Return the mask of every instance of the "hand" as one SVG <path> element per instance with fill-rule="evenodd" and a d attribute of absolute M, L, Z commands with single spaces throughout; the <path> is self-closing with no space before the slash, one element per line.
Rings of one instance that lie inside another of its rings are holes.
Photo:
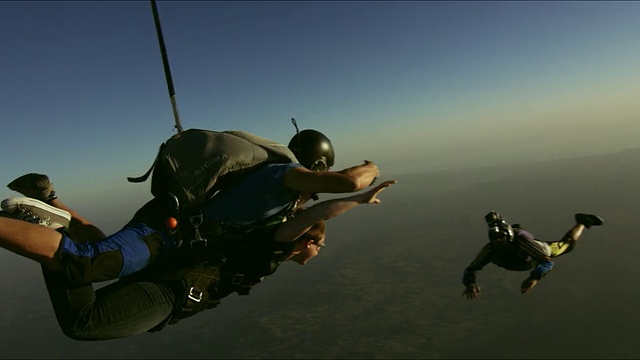
<path fill-rule="evenodd" d="M 368 160 L 364 160 L 364 164 L 360 166 L 365 166 L 369 167 L 375 171 L 379 173 L 378 167 L 372 161 Z M 369 186 L 373 185 L 377 179 L 377 177 L 376 175 L 368 185 Z"/>
<path fill-rule="evenodd" d="M 397 180 L 388 180 L 367 191 L 362 193 L 358 195 L 359 199 L 358 203 L 363 204 L 367 203 L 368 204 L 376 204 L 380 203 L 380 199 L 377 198 L 377 195 L 383 190 L 389 187 L 397 182 Z"/>
<path fill-rule="evenodd" d="M 474 299 L 478 297 L 480 293 L 480 287 L 476 285 L 468 285 L 462 295 L 464 297 L 466 296 L 467 299 Z"/>
<path fill-rule="evenodd" d="M 521 293 L 524 294 L 525 294 L 529 291 L 537 284 L 538 280 L 529 278 L 528 278 L 522 283 L 521 288 Z"/>

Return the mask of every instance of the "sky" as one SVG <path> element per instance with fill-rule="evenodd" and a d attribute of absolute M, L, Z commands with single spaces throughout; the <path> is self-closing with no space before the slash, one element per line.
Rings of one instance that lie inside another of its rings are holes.
<path fill-rule="evenodd" d="M 378 163 L 383 176 L 432 170 L 474 167 L 614 152 L 640 146 L 640 89 L 639 2 L 363 2 L 358 1 L 294 2 L 162 2 L 157 3 L 183 128 L 242 129 L 286 144 L 295 131 L 289 119 L 295 118 L 301 128 L 318 129 L 330 137 L 336 150 L 336 168 L 350 167 L 367 159 Z M 141 175 L 150 167 L 160 143 L 176 132 L 150 3 L 146 1 L 78 1 L 56 2 L 4 1 L 0 3 L 0 95 L 3 129 L 0 145 L 1 185 L 27 172 L 47 173 L 65 199 L 90 211 L 146 198 L 150 184 L 128 184 L 125 177 Z M 5 197 L 17 195 L 6 189 Z"/>

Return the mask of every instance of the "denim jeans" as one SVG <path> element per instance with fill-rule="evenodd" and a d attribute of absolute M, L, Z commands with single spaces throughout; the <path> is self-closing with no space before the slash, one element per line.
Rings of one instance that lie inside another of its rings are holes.
<path fill-rule="evenodd" d="M 83 284 L 71 284 L 63 272 L 50 270 L 42 267 L 43 275 L 58 322 L 64 334 L 69 337 L 76 340 L 105 340 L 125 337 L 145 332 L 160 324 L 168 318 L 176 308 L 176 303 L 181 297 L 184 291 L 184 286 L 181 281 L 171 280 L 160 280 L 129 282 L 121 280 L 96 290 L 91 283 Z"/>

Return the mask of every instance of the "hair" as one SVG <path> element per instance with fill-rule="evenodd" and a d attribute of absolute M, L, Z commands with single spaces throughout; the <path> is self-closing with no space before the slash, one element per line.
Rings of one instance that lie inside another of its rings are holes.
<path fill-rule="evenodd" d="M 325 221 L 320 221 L 311 226 L 306 232 L 299 237 L 296 241 L 306 241 L 310 240 L 314 243 L 318 243 L 325 235 Z"/>

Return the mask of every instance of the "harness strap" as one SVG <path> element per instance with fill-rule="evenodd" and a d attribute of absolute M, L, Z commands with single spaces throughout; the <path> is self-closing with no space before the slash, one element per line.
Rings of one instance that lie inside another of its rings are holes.
<path fill-rule="evenodd" d="M 127 181 L 134 183 L 140 183 L 145 181 L 148 179 L 159 160 L 160 154 L 163 149 L 164 149 L 166 143 L 162 143 L 159 148 L 158 152 L 154 160 L 154 161 L 148 171 L 144 174 L 138 177 L 127 177 Z"/>
<path fill-rule="evenodd" d="M 178 311 L 177 318 L 181 318 L 188 317 L 200 311 L 214 307 L 220 303 L 220 299 L 215 296 L 215 291 L 212 291 L 220 280 L 219 265 L 216 265 L 203 263 L 198 265 L 190 270 L 185 276 L 186 284 L 186 295 L 182 306 Z"/>

